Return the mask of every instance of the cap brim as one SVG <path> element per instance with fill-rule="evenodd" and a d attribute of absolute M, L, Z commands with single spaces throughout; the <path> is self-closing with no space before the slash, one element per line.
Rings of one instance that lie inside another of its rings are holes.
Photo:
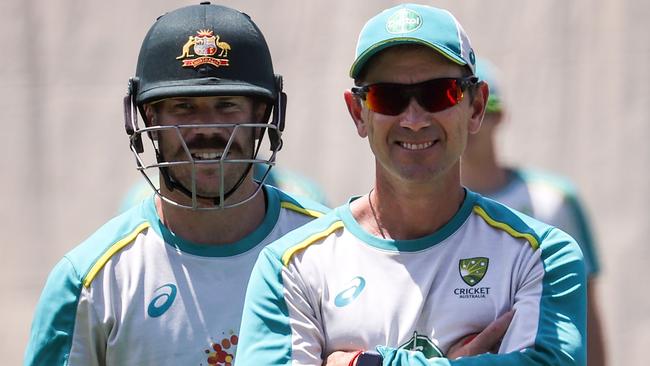
<path fill-rule="evenodd" d="M 191 83 L 187 83 L 187 79 L 177 83 L 167 82 L 158 86 L 154 84 L 146 90 L 138 93 L 137 102 L 139 104 L 149 103 L 166 98 L 177 97 L 192 97 L 215 96 L 259 96 L 271 100 L 275 100 L 275 94 L 268 89 L 247 83 L 213 78 L 195 80 Z"/>
<path fill-rule="evenodd" d="M 449 50 L 444 47 L 427 42 L 417 38 L 400 37 L 398 38 L 391 38 L 375 44 L 370 47 L 360 55 L 357 58 L 351 67 L 350 72 L 350 77 L 356 79 L 369 59 L 381 51 L 387 48 L 402 44 L 409 44 L 422 45 L 430 48 L 434 50 L 451 61 L 459 65 L 464 66 L 468 64 L 462 59 Z"/>

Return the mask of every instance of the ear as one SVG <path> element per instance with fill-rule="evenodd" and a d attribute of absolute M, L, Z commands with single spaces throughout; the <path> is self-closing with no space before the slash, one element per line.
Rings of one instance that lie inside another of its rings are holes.
<path fill-rule="evenodd" d="M 267 113 L 267 111 L 270 111 L 271 106 L 268 104 L 264 102 L 260 102 L 258 103 L 254 103 L 254 108 L 253 113 L 254 117 L 254 121 L 262 121 L 259 123 L 265 123 L 267 122 L 263 120 Z"/>
<path fill-rule="evenodd" d="M 270 106 L 266 103 L 259 102 L 261 103 L 254 103 L 253 117 L 254 117 L 253 121 L 257 123 L 271 123 L 267 120 L 264 120 L 265 117 L 267 117 L 267 112 L 270 116 Z M 263 132 L 261 128 L 255 128 L 254 137 L 255 139 L 259 139 L 263 137 Z"/>
<path fill-rule="evenodd" d="M 145 113 L 144 117 L 145 121 L 144 122 L 146 127 L 157 125 L 157 114 L 155 108 L 150 104 L 145 104 L 143 107 Z M 158 136 L 157 131 L 150 131 L 149 134 L 152 140 L 157 140 Z"/>
<path fill-rule="evenodd" d="M 471 102 L 471 114 L 470 119 L 468 125 L 468 133 L 474 134 L 478 132 L 480 128 L 485 112 L 486 107 L 489 94 L 489 88 L 486 82 L 480 82 L 477 86 L 475 91 L 473 100 Z"/>
<path fill-rule="evenodd" d="M 155 119 L 155 112 L 153 107 L 149 104 L 145 104 L 143 107 L 145 114 L 145 116 L 144 116 L 147 124 Z"/>
<path fill-rule="evenodd" d="M 361 105 L 361 101 L 360 98 L 353 94 L 349 89 L 344 92 L 344 97 L 347 108 L 349 113 L 352 118 L 354 123 L 357 130 L 358 135 L 363 138 L 367 137 L 367 127 L 365 122 L 362 118 L 362 113 L 363 109 Z"/>

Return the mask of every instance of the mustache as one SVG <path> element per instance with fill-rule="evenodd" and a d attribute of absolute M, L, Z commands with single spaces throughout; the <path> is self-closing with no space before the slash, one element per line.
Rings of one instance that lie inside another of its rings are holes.
<path fill-rule="evenodd" d="M 236 135 L 210 134 L 198 134 L 196 135 L 183 138 L 179 136 L 165 136 L 159 139 L 160 157 L 166 161 L 185 161 L 190 160 L 183 145 L 186 145 L 190 152 L 199 150 L 216 150 L 225 155 L 225 149 L 230 139 L 234 139 L 227 153 L 228 155 L 232 154 L 237 155 L 248 154 L 248 146 L 241 145 L 246 142 L 236 139 Z M 173 149 L 166 149 L 162 147 L 169 144 L 174 144 Z"/>
<path fill-rule="evenodd" d="M 215 135 L 208 136 L 204 135 L 197 135 L 190 139 L 191 140 L 186 140 L 185 143 L 190 150 L 204 149 L 225 148 L 228 143 L 229 139 L 223 136 Z M 232 151 L 241 150 L 239 144 L 234 140 L 229 150 Z"/>

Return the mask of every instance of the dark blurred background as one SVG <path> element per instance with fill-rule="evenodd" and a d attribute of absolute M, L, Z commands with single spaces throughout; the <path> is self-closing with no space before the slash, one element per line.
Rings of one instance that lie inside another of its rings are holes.
<path fill-rule="evenodd" d="M 650 255 L 647 239 L 650 235 L 650 114 L 650 2 L 629 0 L 422 1 L 451 10 L 463 24 L 479 57 L 488 58 L 501 69 L 506 101 L 511 114 L 503 128 L 501 154 L 509 162 L 555 171 L 572 179 L 579 188 L 596 233 L 602 265 L 599 299 L 604 316 L 610 361 L 617 365 L 644 365 L 647 358 L 644 347 L 650 344 L 650 297 L 644 275 Z M 0 231 L 4 239 L 0 263 L 1 316 L 0 353 L 8 366 L 21 363 L 34 308 L 48 272 L 61 256 L 115 214 L 127 190 L 139 179 L 123 128 L 121 104 L 128 78 L 133 75 L 141 41 L 150 25 L 163 12 L 195 2 L 164 0 L 130 1 L 57 0 L 51 1 L 7 0 L 0 2 L 0 116 L 2 123 L 2 171 Z M 275 71 L 284 75 L 289 101 L 284 150 L 279 154 L 279 164 L 322 183 L 331 204 L 339 205 L 350 195 L 367 193 L 373 180 L 374 163 L 366 142 L 358 138 L 343 102 L 342 91 L 352 84 L 347 75 L 358 34 L 365 20 L 398 1 L 356 1 L 244 0 L 216 2 L 246 11 L 264 32 L 273 54 Z"/>

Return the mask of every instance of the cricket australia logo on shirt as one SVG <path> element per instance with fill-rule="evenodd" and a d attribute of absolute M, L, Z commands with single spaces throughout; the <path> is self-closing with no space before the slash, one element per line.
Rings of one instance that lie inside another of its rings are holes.
<path fill-rule="evenodd" d="M 411 339 L 399 347 L 401 349 L 417 352 L 420 352 L 428 359 L 439 357 L 444 357 L 442 352 L 434 343 L 431 339 L 424 335 L 420 335 L 415 331 Z"/>
<path fill-rule="evenodd" d="M 147 309 L 147 312 L 150 317 L 155 318 L 159 317 L 162 315 L 170 308 L 174 301 L 177 293 L 177 287 L 173 284 L 169 283 L 164 285 L 160 287 L 155 290 L 154 294 L 157 294 L 150 302 Z"/>
<path fill-rule="evenodd" d="M 464 283 L 470 286 L 470 288 L 456 288 L 453 293 L 461 298 L 485 298 L 489 293 L 490 287 L 475 287 L 484 277 L 487 272 L 489 263 L 489 258 L 483 257 L 475 257 L 473 258 L 461 259 L 459 262 L 459 270 L 460 276 Z"/>

